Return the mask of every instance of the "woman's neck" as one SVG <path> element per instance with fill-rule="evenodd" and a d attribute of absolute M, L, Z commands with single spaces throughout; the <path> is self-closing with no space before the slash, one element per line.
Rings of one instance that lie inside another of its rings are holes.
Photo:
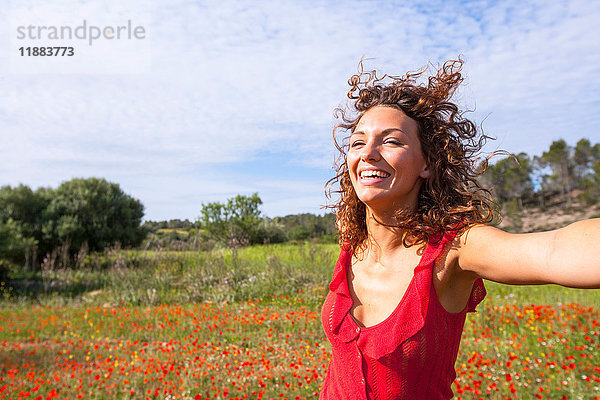
<path fill-rule="evenodd" d="M 367 209 L 366 217 L 367 235 L 365 251 L 365 255 L 377 261 L 392 253 L 404 248 L 404 241 L 410 242 L 409 232 L 395 227 L 398 224 L 393 216 L 376 216 L 371 210 Z"/>

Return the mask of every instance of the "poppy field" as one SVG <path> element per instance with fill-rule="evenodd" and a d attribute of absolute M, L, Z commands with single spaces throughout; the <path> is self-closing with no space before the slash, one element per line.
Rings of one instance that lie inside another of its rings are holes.
<path fill-rule="evenodd" d="M 331 354 L 320 324 L 320 309 L 338 250 L 333 245 L 272 245 L 202 254 L 143 254 L 123 251 L 92 261 L 79 271 L 65 270 L 45 271 L 38 286 L 19 287 L 15 282 L 0 283 L 0 399 L 317 399 Z M 456 366 L 457 376 L 452 389 L 457 399 L 600 399 L 600 290 L 575 290 L 552 286 L 538 287 L 509 287 L 487 282 L 488 295 L 477 313 L 468 316 Z"/>

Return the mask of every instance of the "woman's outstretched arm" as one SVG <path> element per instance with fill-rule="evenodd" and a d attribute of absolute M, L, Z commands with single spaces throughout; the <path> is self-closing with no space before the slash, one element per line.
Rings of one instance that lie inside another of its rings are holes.
<path fill-rule="evenodd" d="M 506 284 L 542 284 L 549 283 L 578 288 L 600 288 L 600 218 L 577 222 L 556 230 L 525 234 L 511 234 L 492 227 L 480 225 L 471 228 L 461 236 L 458 248 L 458 262 L 460 270 L 478 277 Z"/>

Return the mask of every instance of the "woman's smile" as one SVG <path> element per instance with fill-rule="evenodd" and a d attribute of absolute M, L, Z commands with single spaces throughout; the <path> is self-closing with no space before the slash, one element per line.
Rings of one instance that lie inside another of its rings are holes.
<path fill-rule="evenodd" d="M 364 185 L 370 185 L 382 182 L 391 176 L 391 174 L 385 171 L 379 169 L 371 168 L 363 168 L 359 170 L 358 175 L 360 179 L 360 183 Z"/>

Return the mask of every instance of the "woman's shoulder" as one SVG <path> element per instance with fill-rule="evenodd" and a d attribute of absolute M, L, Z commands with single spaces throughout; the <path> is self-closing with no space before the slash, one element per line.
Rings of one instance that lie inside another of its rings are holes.
<path fill-rule="evenodd" d="M 443 254 L 443 267 L 453 279 L 472 281 L 477 278 L 477 274 L 463 268 L 466 262 L 471 262 L 471 258 L 483 256 L 475 254 L 482 252 L 482 243 L 489 250 L 501 245 L 502 239 L 507 233 L 497 228 L 483 224 L 471 224 L 445 233 L 446 242 Z"/>
<path fill-rule="evenodd" d="M 450 232 L 452 236 L 452 246 L 455 250 L 460 251 L 473 247 L 474 243 L 477 243 L 482 240 L 486 240 L 490 242 L 490 245 L 493 245 L 493 240 L 500 237 L 502 235 L 507 233 L 493 226 L 482 224 L 471 224 Z"/>

